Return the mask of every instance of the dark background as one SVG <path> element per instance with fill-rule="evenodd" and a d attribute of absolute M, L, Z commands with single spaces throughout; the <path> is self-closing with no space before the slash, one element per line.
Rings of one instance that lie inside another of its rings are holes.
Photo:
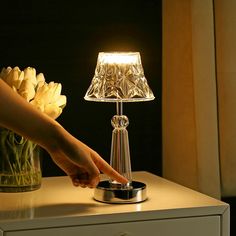
<path fill-rule="evenodd" d="M 63 83 L 63 93 L 68 97 L 68 103 L 58 120 L 69 132 L 93 148 L 109 162 L 112 126 L 110 124 L 110 119 L 115 113 L 115 105 L 110 103 L 102 103 L 86 102 L 83 98 L 93 76 L 96 64 L 97 56 L 100 51 L 140 51 L 146 78 L 155 95 L 156 99 L 151 102 L 124 104 L 124 113 L 129 117 L 130 123 L 128 127 L 130 143 L 132 170 L 146 170 L 161 175 L 162 142 L 161 137 L 161 101 L 162 31 L 161 27 L 162 23 L 161 0 L 131 0 L 109 1 L 81 1 L 43 0 L 37 1 L 19 0 L 1 1 L 0 26 L 0 67 L 13 66 L 18 66 L 22 69 L 28 66 L 36 68 L 37 72 L 44 72 L 47 82 L 52 81 Z M 42 168 L 44 176 L 65 175 L 52 161 L 45 150 L 43 153 Z M 236 209 L 236 198 L 226 198 L 222 200 L 231 204 L 231 235 L 236 235 L 236 230 L 234 226 Z"/>
<path fill-rule="evenodd" d="M 109 163 L 110 155 L 111 136 L 112 128 L 110 122 L 111 117 L 115 114 L 115 103 L 101 103 L 87 102 L 83 98 L 93 76 L 96 64 L 97 56 L 100 51 L 140 51 L 146 78 L 156 97 L 155 101 L 139 103 L 124 104 L 124 113 L 129 117 L 130 123 L 128 127 L 131 153 L 132 170 L 146 170 L 161 175 L 161 143 L 161 52 L 162 46 L 161 23 L 161 0 L 111 1 L 74 1 L 50 0 L 30 1 L 1 1 L 0 28 L 0 67 L 19 66 L 21 70 L 28 66 L 36 68 L 37 73 L 43 72 L 47 82 L 53 81 L 62 83 L 63 89 L 61 93 L 67 95 L 68 103 L 58 120 L 68 131 L 97 151 Z M 47 153 L 43 151 L 43 176 L 61 175 L 65 174 L 51 161 Z"/>

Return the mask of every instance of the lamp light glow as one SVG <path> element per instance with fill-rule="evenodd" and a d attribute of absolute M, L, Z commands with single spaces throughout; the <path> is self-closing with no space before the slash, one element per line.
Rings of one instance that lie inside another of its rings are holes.
<path fill-rule="evenodd" d="M 118 52 L 110 53 L 105 53 L 101 52 L 103 53 L 99 53 L 99 56 L 98 61 L 99 59 L 100 63 L 117 64 L 135 64 L 140 63 L 140 58 L 138 54 L 136 53 L 131 53 L 133 52 L 127 53 Z"/>

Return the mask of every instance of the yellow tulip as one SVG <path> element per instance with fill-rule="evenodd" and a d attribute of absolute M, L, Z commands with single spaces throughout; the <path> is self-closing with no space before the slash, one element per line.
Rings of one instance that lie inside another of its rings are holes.
<path fill-rule="evenodd" d="M 5 82 L 6 78 L 6 77 L 8 74 L 12 69 L 11 67 L 6 67 L 8 68 L 3 67 L 5 68 L 2 68 L 0 75 L 0 79 L 1 77 Z"/>
<path fill-rule="evenodd" d="M 36 72 L 35 68 L 29 67 L 28 67 L 24 69 L 24 79 L 26 80 L 30 80 L 33 85 L 35 86 L 37 85 Z"/>
<path fill-rule="evenodd" d="M 62 109 L 55 104 L 47 104 L 46 106 L 45 104 L 44 112 L 52 118 L 54 119 L 58 118 L 61 113 L 62 113 Z"/>
<path fill-rule="evenodd" d="M 36 77 L 37 83 L 37 89 L 43 86 L 45 82 L 45 79 L 43 73 L 39 73 Z"/>
<path fill-rule="evenodd" d="M 51 118 L 55 119 L 62 113 L 62 109 L 65 107 L 66 103 L 66 96 L 60 94 L 61 92 L 62 87 L 60 83 L 57 83 L 51 82 L 48 84 L 45 82 L 42 86 L 38 88 L 35 95 L 33 101 L 32 99 L 31 103 L 46 114 L 50 116 Z"/>
<path fill-rule="evenodd" d="M 22 82 L 18 91 L 19 94 L 28 101 L 28 102 L 34 98 L 35 94 L 34 84 L 29 80 L 24 79 Z"/>

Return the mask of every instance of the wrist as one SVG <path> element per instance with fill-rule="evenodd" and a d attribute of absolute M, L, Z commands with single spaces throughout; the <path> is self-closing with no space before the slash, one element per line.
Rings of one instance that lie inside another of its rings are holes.
<path fill-rule="evenodd" d="M 64 137 L 63 133 L 66 132 L 62 126 L 58 123 L 55 122 L 55 123 L 48 125 L 50 126 L 45 127 L 45 130 L 42 138 L 38 141 L 39 145 L 43 147 L 45 149 L 50 153 L 54 153 L 58 151 L 60 149 L 62 141 L 64 138 Z"/>

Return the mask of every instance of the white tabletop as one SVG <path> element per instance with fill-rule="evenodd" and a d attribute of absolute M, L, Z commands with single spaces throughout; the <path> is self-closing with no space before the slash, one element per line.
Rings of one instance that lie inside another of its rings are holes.
<path fill-rule="evenodd" d="M 179 185 L 147 172 L 133 172 L 133 179 L 147 184 L 147 192 L 148 198 L 145 202 L 133 204 L 111 204 L 101 203 L 93 200 L 93 189 L 74 187 L 69 178 L 65 176 L 61 177 L 55 177 L 43 178 L 41 189 L 35 191 L 22 193 L 0 193 L 0 228 L 5 230 L 10 229 L 20 229 L 25 227 L 34 228 L 42 224 L 46 227 L 60 226 L 65 225 L 74 225 L 110 222 L 120 222 L 138 220 L 142 220 L 145 214 L 145 219 L 157 219 L 196 216 L 222 214 L 229 206 L 225 203 Z"/>

